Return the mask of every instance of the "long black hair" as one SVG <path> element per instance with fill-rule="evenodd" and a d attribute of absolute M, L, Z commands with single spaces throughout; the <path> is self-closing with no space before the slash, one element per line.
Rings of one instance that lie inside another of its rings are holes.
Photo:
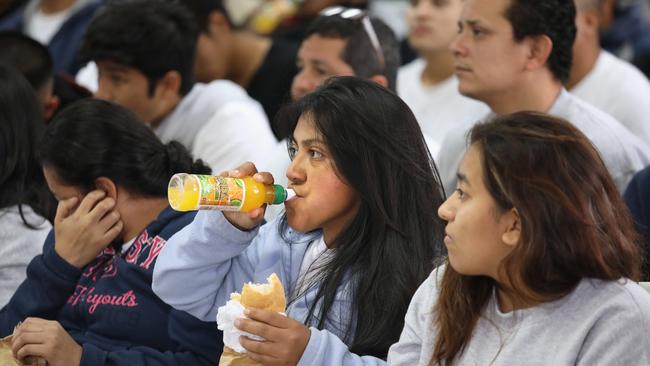
<path fill-rule="evenodd" d="M 354 280 L 350 323 L 345 325 L 345 341 L 353 353 L 385 358 L 390 345 L 398 340 L 410 300 L 416 290 L 432 270 L 444 232 L 444 222 L 436 216 L 436 210 L 445 199 L 437 170 L 428 150 L 416 119 L 405 103 L 393 93 L 375 83 L 352 77 L 338 77 L 330 80 L 317 90 L 285 108 L 279 116 L 293 133 L 300 116 L 308 115 L 325 141 L 333 158 L 337 174 L 359 194 L 361 203 L 357 214 L 332 243 L 337 253 L 319 268 L 314 280 L 305 287 L 319 286 L 315 300 L 311 305 L 306 323 L 317 318 L 317 328 L 323 328 L 342 280 L 348 276 Z M 288 224 L 285 216 L 280 230 L 284 233 Z M 305 294 L 297 294 L 291 301 Z"/>
<path fill-rule="evenodd" d="M 110 102 L 92 99 L 85 99 L 77 102 L 59 113 L 47 127 L 38 155 L 44 166 L 53 168 L 59 178 L 67 184 L 76 186 L 89 191 L 93 189 L 95 179 L 102 176 L 108 178 L 131 193 L 146 197 L 166 197 L 168 182 L 172 175 L 179 172 L 210 174 L 210 169 L 200 160 L 194 161 L 185 147 L 176 141 L 164 144 L 157 138 L 150 128 L 138 120 L 136 116 L 126 109 Z"/>
<path fill-rule="evenodd" d="M 36 158 L 36 146 L 42 135 L 46 125 L 41 115 L 42 108 L 33 89 L 25 78 L 15 69 L 8 65 L 0 64 L 0 208 L 4 208 L 17 205 L 23 222 L 27 227 L 34 228 L 41 223 L 35 222 L 28 222 L 24 214 L 24 205 L 30 206 L 35 213 L 52 221 L 56 207 L 54 198 L 47 187 L 41 168 Z"/>

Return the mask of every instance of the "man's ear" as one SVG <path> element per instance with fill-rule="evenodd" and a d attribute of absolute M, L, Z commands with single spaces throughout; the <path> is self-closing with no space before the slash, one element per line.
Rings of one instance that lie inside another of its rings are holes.
<path fill-rule="evenodd" d="M 553 41 L 546 35 L 538 35 L 540 36 L 528 37 L 525 41 L 529 47 L 527 56 L 526 69 L 529 70 L 533 70 L 545 67 L 548 60 L 553 49 Z"/>
<path fill-rule="evenodd" d="M 373 81 L 384 87 L 388 89 L 388 81 L 386 77 L 383 75 L 377 74 L 372 76 L 367 80 Z"/>
<path fill-rule="evenodd" d="M 182 81 L 182 77 L 178 71 L 174 70 L 168 71 L 157 81 L 154 94 L 164 99 L 168 99 L 170 98 L 174 100 L 181 97 L 180 94 L 181 85 Z"/>
<path fill-rule="evenodd" d="M 103 176 L 102 176 L 95 179 L 94 184 L 95 182 L 95 188 L 101 190 L 105 192 L 107 197 L 112 197 L 117 203 L 118 193 L 117 187 L 111 179 Z"/>
<path fill-rule="evenodd" d="M 509 211 L 502 215 L 501 219 L 504 224 L 505 230 L 502 234 L 502 241 L 507 245 L 513 247 L 517 246 L 520 241 L 521 237 L 521 222 L 520 217 L 518 212 L 515 208 L 509 209 Z"/>
<path fill-rule="evenodd" d="M 600 5 L 599 10 L 599 25 L 600 31 L 604 31 L 610 27 L 614 20 L 614 13 L 616 5 L 616 0 L 603 0 Z"/>
<path fill-rule="evenodd" d="M 43 108 L 43 116 L 45 121 L 50 121 L 57 109 L 59 108 L 60 104 L 60 99 L 59 97 L 55 95 L 50 95 L 44 103 Z"/>
<path fill-rule="evenodd" d="M 207 20 L 207 33 L 211 36 L 221 36 L 232 31 L 231 27 L 225 15 L 221 12 L 216 10 L 209 13 Z"/>

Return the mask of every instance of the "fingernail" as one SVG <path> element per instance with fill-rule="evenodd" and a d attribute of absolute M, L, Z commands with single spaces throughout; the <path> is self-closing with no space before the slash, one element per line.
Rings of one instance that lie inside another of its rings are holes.
<path fill-rule="evenodd" d="M 239 173 L 240 173 L 238 169 L 233 170 L 231 171 L 231 175 L 239 175 Z"/>
<path fill-rule="evenodd" d="M 251 310 L 247 308 L 245 310 L 244 308 L 244 313 L 247 317 L 248 316 L 251 314 Z"/>
<path fill-rule="evenodd" d="M 239 328 L 241 324 L 241 320 L 237 319 L 234 322 L 235 327 Z"/>

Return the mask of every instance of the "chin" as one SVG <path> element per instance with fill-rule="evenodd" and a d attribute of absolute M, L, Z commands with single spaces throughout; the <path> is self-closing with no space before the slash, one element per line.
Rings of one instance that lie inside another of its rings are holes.
<path fill-rule="evenodd" d="M 480 100 L 479 96 L 480 94 L 479 92 L 467 85 L 463 83 L 462 79 L 459 79 L 459 83 L 458 88 L 459 91 L 463 96 L 477 100 Z"/>
<path fill-rule="evenodd" d="M 302 233 L 306 233 L 317 229 L 303 220 L 301 220 L 299 215 L 294 212 L 288 210 L 286 211 L 287 221 L 288 225 L 294 230 Z"/>

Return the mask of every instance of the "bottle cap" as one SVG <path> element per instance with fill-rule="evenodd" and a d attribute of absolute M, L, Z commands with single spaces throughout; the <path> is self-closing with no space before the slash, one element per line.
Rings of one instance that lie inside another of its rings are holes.
<path fill-rule="evenodd" d="M 280 185 L 273 185 L 273 186 L 275 193 L 274 202 L 273 200 L 272 204 L 279 204 L 284 202 L 287 198 L 287 190 L 283 187 Z"/>

